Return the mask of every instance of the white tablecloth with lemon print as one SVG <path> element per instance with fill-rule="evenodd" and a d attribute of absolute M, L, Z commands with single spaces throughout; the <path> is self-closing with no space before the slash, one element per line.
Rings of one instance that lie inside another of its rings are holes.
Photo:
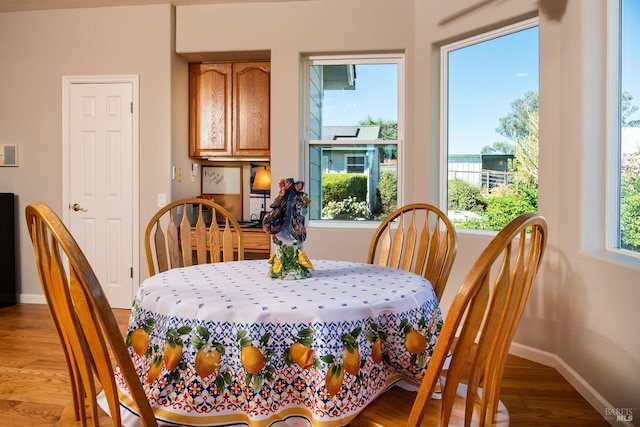
<path fill-rule="evenodd" d="M 173 269 L 145 280 L 137 291 L 127 334 L 127 344 L 150 401 L 159 419 L 171 425 L 218 426 L 337 426 L 346 424 L 373 399 L 390 385 L 400 380 L 418 384 L 430 358 L 442 321 L 438 302 L 428 281 L 418 275 L 386 267 L 342 261 L 315 260 L 311 277 L 303 280 L 275 280 L 267 277 L 269 266 L 264 259 L 210 264 Z M 120 379 L 123 407 L 128 408 L 127 388 Z M 129 421 L 135 421 L 135 413 L 130 412 Z"/>

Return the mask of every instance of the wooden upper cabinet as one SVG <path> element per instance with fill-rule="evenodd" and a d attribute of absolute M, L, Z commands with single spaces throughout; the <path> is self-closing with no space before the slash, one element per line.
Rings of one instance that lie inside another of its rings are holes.
<path fill-rule="evenodd" d="M 190 132 L 189 153 L 190 157 L 232 156 L 232 64 L 220 64 L 208 63 L 206 64 L 190 64 Z"/>
<path fill-rule="evenodd" d="M 190 134 L 189 151 L 190 157 L 198 158 L 219 157 L 253 157 L 268 158 L 270 154 L 270 62 L 242 62 L 240 63 L 218 63 L 190 64 Z"/>
<path fill-rule="evenodd" d="M 234 63 L 233 68 L 234 111 L 233 128 L 234 135 L 233 156 L 256 156 L 269 157 L 270 149 L 270 63 L 266 62 L 254 63 Z"/>

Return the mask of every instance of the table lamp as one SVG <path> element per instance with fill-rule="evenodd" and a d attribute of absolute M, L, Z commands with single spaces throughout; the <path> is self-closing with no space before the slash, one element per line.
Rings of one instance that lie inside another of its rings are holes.
<path fill-rule="evenodd" d="M 265 168 L 257 170 L 253 183 L 253 189 L 262 191 L 263 195 L 263 206 L 260 217 L 260 222 L 267 211 L 266 198 L 266 192 L 271 190 L 271 175 L 270 170 Z"/>

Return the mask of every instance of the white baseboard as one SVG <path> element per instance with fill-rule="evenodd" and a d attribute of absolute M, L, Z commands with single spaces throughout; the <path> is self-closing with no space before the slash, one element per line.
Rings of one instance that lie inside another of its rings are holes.
<path fill-rule="evenodd" d="M 47 304 L 47 302 L 43 294 L 19 294 L 17 299 L 19 303 L 38 304 Z"/>
<path fill-rule="evenodd" d="M 607 408 L 611 409 L 613 406 L 584 379 L 565 362 L 555 354 L 517 343 L 512 343 L 510 350 L 510 354 L 538 363 L 554 368 L 581 394 L 588 403 L 602 415 L 609 424 L 618 426 L 623 425 L 627 427 L 635 427 L 631 422 L 619 422 L 604 415 Z"/>

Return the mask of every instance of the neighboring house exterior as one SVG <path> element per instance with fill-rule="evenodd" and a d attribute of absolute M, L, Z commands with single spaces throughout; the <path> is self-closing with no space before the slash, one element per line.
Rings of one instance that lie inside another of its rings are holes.
<path fill-rule="evenodd" d="M 343 146 L 331 145 L 332 146 L 322 148 L 322 173 L 367 173 L 377 163 L 379 168 L 380 159 L 377 151 L 373 147 L 369 147 L 365 145 L 347 145 Z M 322 140 L 350 140 L 357 144 L 357 141 L 368 141 L 380 139 L 380 126 L 374 125 L 368 125 L 360 126 L 356 125 L 354 126 L 324 126 L 322 133 Z"/>
<path fill-rule="evenodd" d="M 513 174 L 513 163 L 514 155 L 510 154 L 452 154 L 448 156 L 448 180 L 459 179 L 467 182 L 472 185 L 490 189 L 498 185 L 511 183 Z"/>
<path fill-rule="evenodd" d="M 478 187 L 481 185 L 480 174 L 482 169 L 481 154 L 450 154 L 448 157 L 448 180 L 456 179 L 460 179 Z"/>
<path fill-rule="evenodd" d="M 355 125 L 353 126 L 323 126 L 322 131 L 322 140 L 333 141 L 353 141 L 353 144 L 340 145 L 334 144 L 321 148 L 321 167 L 322 173 L 351 173 L 367 175 L 368 179 L 367 201 L 370 210 L 374 210 L 378 200 L 371 197 L 377 194 L 377 184 L 380 180 L 380 174 L 382 159 L 378 147 L 368 144 L 359 144 L 358 141 L 371 141 L 380 139 L 380 125 Z"/>

